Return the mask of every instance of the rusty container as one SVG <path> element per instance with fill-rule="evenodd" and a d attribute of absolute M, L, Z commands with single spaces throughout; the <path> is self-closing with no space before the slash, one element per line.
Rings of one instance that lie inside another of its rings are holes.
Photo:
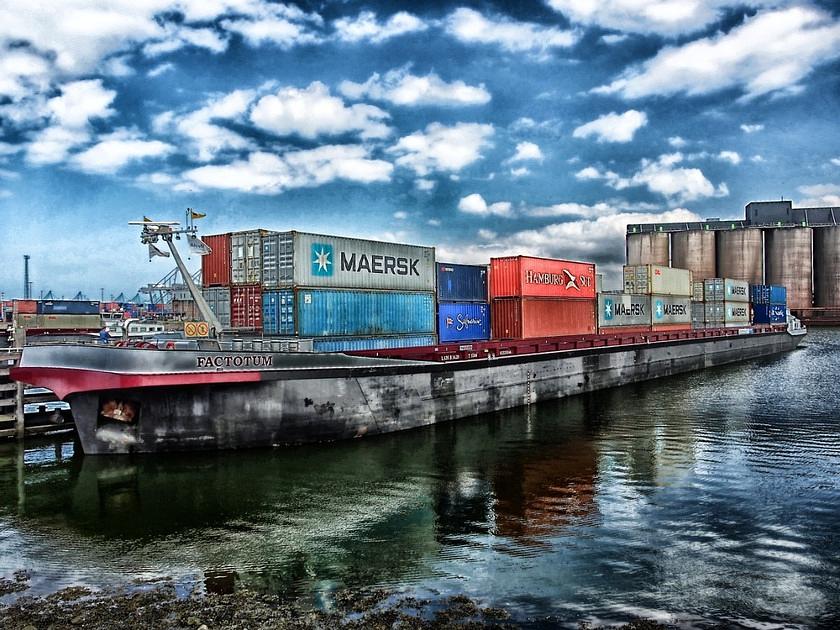
<path fill-rule="evenodd" d="M 490 266 L 490 298 L 515 297 L 545 297 L 595 300 L 595 265 L 591 263 L 523 256 L 492 258 Z"/>
<path fill-rule="evenodd" d="M 241 285 L 233 286 L 231 290 L 231 325 L 233 329 L 250 330 L 262 330 L 262 290 L 260 285 L 254 284 L 252 285 Z"/>
<path fill-rule="evenodd" d="M 231 234 L 204 236 L 202 240 L 211 248 L 211 253 L 201 257 L 202 283 L 203 287 L 220 286 L 228 286 L 231 282 Z"/>
<path fill-rule="evenodd" d="M 491 325 L 494 339 L 524 339 L 542 337 L 594 334 L 596 330 L 595 308 L 597 303 L 595 300 L 575 300 L 552 298 L 496 298 L 491 304 Z"/>

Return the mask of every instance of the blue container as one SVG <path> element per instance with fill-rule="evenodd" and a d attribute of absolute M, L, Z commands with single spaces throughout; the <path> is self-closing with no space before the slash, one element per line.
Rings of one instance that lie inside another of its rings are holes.
<path fill-rule="evenodd" d="M 317 289 L 296 289 L 295 294 L 295 311 L 296 333 L 302 337 L 369 336 L 435 334 L 435 302 L 433 293 L 423 292 L 411 292 Z"/>
<path fill-rule="evenodd" d="M 37 314 L 58 315 L 62 314 L 75 315 L 92 315 L 100 313 L 100 301 L 64 300 L 42 300 L 37 302 L 36 307 Z"/>
<path fill-rule="evenodd" d="M 437 294 L 440 302 L 488 302 L 488 276 L 487 267 L 482 265 L 463 265 L 444 263 L 437 263 Z"/>
<path fill-rule="evenodd" d="M 754 318 L 754 323 L 759 324 L 784 324 L 786 321 L 786 306 L 775 304 L 753 304 Z"/>
<path fill-rule="evenodd" d="M 413 336 L 369 337 L 354 337 L 319 338 L 313 340 L 313 349 L 317 352 L 339 352 L 386 349 L 426 346 L 434 346 L 437 341 L 435 335 L 418 335 Z"/>
<path fill-rule="evenodd" d="M 488 303 L 453 303 L 441 302 L 438 306 L 438 333 L 441 343 L 486 340 L 490 338 L 490 311 Z"/>
<path fill-rule="evenodd" d="M 768 304 L 770 297 L 770 287 L 766 285 L 750 285 L 750 301 L 754 304 Z"/>
<path fill-rule="evenodd" d="M 774 285 L 769 285 L 769 304 L 776 305 L 786 305 L 786 287 L 782 286 Z"/>
<path fill-rule="evenodd" d="M 751 285 L 750 290 L 750 301 L 756 304 L 763 304 L 786 305 L 786 287 L 777 285 Z"/>
<path fill-rule="evenodd" d="M 290 290 L 276 290 L 274 291 L 264 291 L 262 296 L 263 304 L 263 333 L 273 335 L 295 335 L 294 302 L 294 292 Z"/>

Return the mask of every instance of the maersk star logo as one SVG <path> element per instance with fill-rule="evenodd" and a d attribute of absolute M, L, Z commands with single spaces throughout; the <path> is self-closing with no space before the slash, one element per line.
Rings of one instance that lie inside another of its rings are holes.
<path fill-rule="evenodd" d="M 606 320 L 613 320 L 613 301 L 610 299 L 606 299 L 604 307 L 604 316 Z"/>
<path fill-rule="evenodd" d="M 332 245 L 317 243 L 313 243 L 311 247 L 312 259 L 312 276 L 331 276 L 333 273 L 334 259 Z"/>
<path fill-rule="evenodd" d="M 661 319 L 664 315 L 664 306 L 662 301 L 658 300 L 655 303 L 655 312 L 656 318 Z"/>

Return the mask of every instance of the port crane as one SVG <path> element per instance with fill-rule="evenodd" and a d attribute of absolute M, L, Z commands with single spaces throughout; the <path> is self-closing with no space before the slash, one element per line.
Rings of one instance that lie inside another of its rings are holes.
<path fill-rule="evenodd" d="M 184 263 L 174 242 L 184 236 L 188 242 L 192 250 L 199 255 L 207 255 L 212 251 L 197 235 L 198 229 L 195 224 L 195 219 L 205 216 L 188 207 L 186 211 L 184 227 L 177 221 L 155 221 L 146 217 L 141 221 L 132 221 L 128 224 L 142 226 L 141 235 L 141 243 L 148 245 L 150 259 L 155 256 L 168 257 L 169 254 L 158 248 L 156 244 L 160 242 L 166 243 L 187 288 L 191 295 L 202 318 L 209 323 L 210 337 L 218 337 L 222 330 L 222 324 L 211 309 Z"/>

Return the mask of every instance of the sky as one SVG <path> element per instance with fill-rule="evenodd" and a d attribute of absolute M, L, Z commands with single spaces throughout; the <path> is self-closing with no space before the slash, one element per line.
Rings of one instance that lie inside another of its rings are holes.
<path fill-rule="evenodd" d="M 439 261 L 482 263 L 495 255 L 528 254 L 594 261 L 609 275 L 621 267 L 627 223 L 741 217 L 748 201 L 786 198 L 798 206 L 840 206 L 840 5 L 836 1 L 708 0 L 557 0 L 505 2 L 315 2 L 295 5 L 265 0 L 62 0 L 60 12 L 50 0 L 4 0 L 0 7 L 0 288 L 6 298 L 23 294 L 23 254 L 30 254 L 34 296 L 52 289 L 56 296 L 134 294 L 139 286 L 160 279 L 175 266 L 170 259 L 149 259 L 131 219 L 181 220 L 187 206 L 208 214 L 199 223 L 203 234 L 258 228 L 322 232 L 436 246 Z"/>

